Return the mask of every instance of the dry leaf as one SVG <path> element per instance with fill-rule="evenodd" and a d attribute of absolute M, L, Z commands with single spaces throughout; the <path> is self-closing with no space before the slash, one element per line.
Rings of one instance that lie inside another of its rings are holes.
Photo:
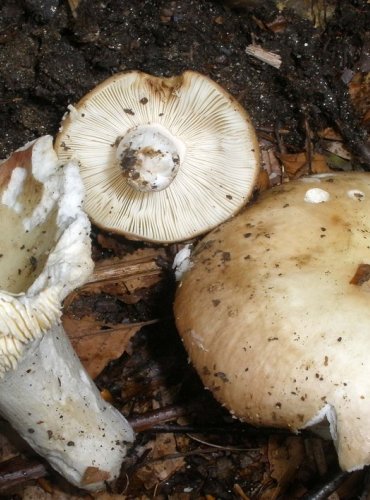
<path fill-rule="evenodd" d="M 77 11 L 80 1 L 81 0 L 68 0 L 69 5 L 72 13 L 73 17 L 77 17 Z"/>
<path fill-rule="evenodd" d="M 100 469 L 96 467 L 90 466 L 85 471 L 82 480 L 82 484 L 87 486 L 87 485 L 98 482 L 103 481 L 108 481 L 110 478 L 110 473 L 106 471 Z"/>
<path fill-rule="evenodd" d="M 22 497 L 21 495 L 22 500 L 81 500 L 81 495 L 74 495 L 69 492 L 64 492 L 60 490 L 57 487 L 53 486 L 53 492 L 51 493 L 44 490 L 41 486 L 37 485 L 30 485 L 25 487 L 22 491 Z"/>
<path fill-rule="evenodd" d="M 109 362 L 119 357 L 126 351 L 131 338 L 139 330 L 145 325 L 152 322 L 137 323 L 114 325 L 106 325 L 100 324 L 92 317 L 74 318 L 65 314 L 62 319 L 63 325 L 68 334 L 74 348 L 82 363 L 89 374 L 93 379 L 97 377 Z"/>
<path fill-rule="evenodd" d="M 6 424 L 3 424 L 0 428 L 0 462 L 4 462 L 18 455 L 19 455 L 19 450 L 11 440 L 5 435 L 9 433 L 9 428 L 6 428 Z"/>
<path fill-rule="evenodd" d="M 111 493 L 109 493 L 105 491 L 105 492 L 92 493 L 91 496 L 93 498 L 96 500 L 124 500 L 128 497 L 126 495 Z M 137 499 L 140 500 L 142 499 Z"/>
<path fill-rule="evenodd" d="M 184 457 L 174 457 L 175 454 L 178 454 L 175 437 L 171 434 L 157 434 L 155 438 L 147 444 L 146 448 L 152 448 L 147 458 L 147 463 L 137 471 L 137 476 L 143 483 L 148 490 L 152 488 L 157 484 L 168 479 L 173 474 L 185 465 Z"/>
<path fill-rule="evenodd" d="M 331 171 L 327 164 L 326 157 L 318 153 L 314 154 L 311 161 L 311 169 L 310 169 L 308 157 L 306 152 L 302 152 L 294 154 L 281 153 L 277 154 L 283 164 L 286 175 L 290 178 L 296 178 L 300 177 L 304 175 L 313 174 L 325 173 Z"/>
<path fill-rule="evenodd" d="M 278 184 L 281 184 L 282 180 L 282 171 L 281 164 L 276 155 L 274 148 L 268 147 L 264 147 L 262 144 L 261 151 L 261 155 L 263 170 L 267 171 L 269 178 L 269 182 L 270 186 L 274 186 Z"/>
<path fill-rule="evenodd" d="M 138 249 L 135 253 L 119 258 L 113 258 L 98 262 L 89 282 L 68 296 L 64 304 L 63 325 L 71 340 L 73 346 L 84 366 L 92 378 L 97 377 L 109 362 L 121 356 L 126 350 L 133 335 L 145 325 L 150 324 L 155 320 L 137 323 L 125 323 L 113 324 L 103 320 L 98 320 L 93 310 L 89 309 L 89 303 L 85 300 L 86 309 L 77 316 L 73 312 L 73 305 L 79 300 L 84 303 L 84 297 L 105 293 L 126 303 L 132 304 L 138 302 L 148 290 L 162 279 L 163 273 L 157 261 L 165 258 L 164 249 Z"/>
<path fill-rule="evenodd" d="M 331 172 L 331 170 L 329 167 L 325 156 L 318 153 L 315 153 L 313 156 L 311 166 L 311 173 L 314 174 L 318 174 Z"/>
<path fill-rule="evenodd" d="M 306 453 L 309 453 L 314 462 L 316 468 L 319 475 L 323 477 L 327 474 L 328 470 L 328 466 L 326 457 L 325 452 L 323 448 L 323 443 L 322 439 L 316 438 L 310 438 L 305 441 L 306 449 Z"/>
<path fill-rule="evenodd" d="M 366 116 L 368 116 L 370 105 L 370 101 L 369 97 L 370 93 L 370 73 L 362 73 L 360 72 L 355 74 L 349 85 L 349 91 L 353 104 L 360 116 L 366 119 Z"/>
<path fill-rule="evenodd" d="M 330 127 L 328 127 L 318 132 L 318 136 L 323 139 L 330 140 L 342 141 L 343 140 L 340 134 L 332 128 Z"/>
<path fill-rule="evenodd" d="M 328 151 L 333 154 L 345 159 L 349 160 L 352 158 L 352 154 L 347 150 L 341 141 L 323 141 L 322 146 L 326 151 Z"/>
<path fill-rule="evenodd" d="M 280 436 L 273 435 L 269 437 L 268 450 L 268 458 L 270 465 L 271 473 L 271 477 L 276 480 L 277 486 L 268 490 L 262 495 L 261 500 L 273 500 L 281 496 L 289 485 L 303 461 L 305 457 L 305 450 L 302 438 L 298 437 L 291 437 L 283 438 Z"/>
<path fill-rule="evenodd" d="M 160 261 L 165 261 L 168 259 L 164 249 L 156 249 L 146 248 L 137 250 L 133 253 L 120 258 L 113 258 L 100 261 L 96 263 L 94 271 L 88 282 L 66 298 L 64 305 L 66 307 L 75 299 L 78 294 L 85 293 L 105 293 L 113 295 L 126 303 L 131 304 L 135 303 L 141 300 L 146 290 L 152 287 L 162 279 L 163 275 L 163 271 L 159 264 Z"/>
<path fill-rule="evenodd" d="M 262 192 L 270 188 L 270 181 L 268 172 L 264 169 L 260 169 L 256 183 L 255 189 L 260 192 Z"/>

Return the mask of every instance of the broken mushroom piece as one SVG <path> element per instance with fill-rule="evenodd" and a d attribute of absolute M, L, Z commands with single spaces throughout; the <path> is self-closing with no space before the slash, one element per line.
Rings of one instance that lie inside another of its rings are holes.
<path fill-rule="evenodd" d="M 83 188 L 77 166 L 71 162 L 62 167 L 55 154 L 50 136 L 44 136 L 14 153 L 11 157 L 0 164 L 0 219 L 1 241 L 0 264 L 0 412 L 26 441 L 58 471 L 74 485 L 91 490 L 101 489 L 105 483 L 118 476 L 126 450 L 126 444 L 133 440 L 132 428 L 118 411 L 102 400 L 96 387 L 80 363 L 60 323 L 61 304 L 66 295 L 86 280 L 92 270 L 89 220 L 82 210 Z"/>
<path fill-rule="evenodd" d="M 253 188 L 259 167 L 259 150 L 254 130 L 246 111 L 225 90 L 207 77 L 188 70 L 180 76 L 169 78 L 158 78 L 136 70 L 111 77 L 89 93 L 76 106 L 71 108 L 63 123 L 55 145 L 59 157 L 64 163 L 73 157 L 79 161 L 81 175 L 86 189 L 85 210 L 94 222 L 103 228 L 123 234 L 129 238 L 160 242 L 173 242 L 192 238 L 216 226 L 237 212 L 247 201 Z"/>
<path fill-rule="evenodd" d="M 264 193 L 258 201 L 233 219 L 211 233 L 199 243 L 192 256 L 192 267 L 184 275 L 178 288 L 174 307 L 177 326 L 190 356 L 206 387 L 238 418 L 253 424 L 288 428 L 294 431 L 312 426 L 324 420 L 328 421 L 341 466 L 344 470 L 354 470 L 370 463 L 370 368 L 368 358 L 370 347 L 370 175 L 366 173 L 324 175 L 290 182 Z"/>

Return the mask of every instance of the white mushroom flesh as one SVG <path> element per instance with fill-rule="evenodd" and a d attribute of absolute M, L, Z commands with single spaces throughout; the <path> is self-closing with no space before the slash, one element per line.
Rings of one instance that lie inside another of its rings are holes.
<path fill-rule="evenodd" d="M 0 165 L 0 229 L 2 236 L 0 254 L 0 412 L 35 450 L 46 458 L 54 468 L 75 485 L 91 490 L 102 489 L 105 484 L 118 476 L 127 447 L 134 437 L 131 427 L 117 410 L 105 403 L 74 352 L 60 322 L 62 301 L 71 290 L 84 283 L 92 270 L 89 220 L 82 210 L 83 188 L 77 165 L 71 162 L 62 167 L 53 149 L 51 136 L 45 136 L 17 151 Z"/>

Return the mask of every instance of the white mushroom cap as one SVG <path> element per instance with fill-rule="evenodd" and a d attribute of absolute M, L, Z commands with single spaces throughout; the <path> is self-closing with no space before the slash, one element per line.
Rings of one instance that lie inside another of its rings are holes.
<path fill-rule="evenodd" d="M 238 211 L 247 201 L 253 188 L 259 166 L 259 153 L 255 134 L 247 113 L 229 94 L 213 81 L 203 75 L 190 71 L 174 78 L 160 78 L 136 71 L 132 71 L 111 77 L 85 96 L 69 113 L 63 123 L 55 145 L 58 155 L 64 162 L 71 158 L 77 158 L 86 190 L 85 209 L 94 222 L 101 227 L 123 234 L 130 238 L 161 242 L 169 242 L 189 239 L 214 227 Z"/>
<path fill-rule="evenodd" d="M 253 205 L 206 237 L 195 250 L 191 268 L 185 275 L 178 289 L 175 304 L 176 323 L 190 356 L 206 387 L 239 418 L 253 424 L 286 427 L 294 431 L 313 425 L 326 418 L 330 425 L 330 431 L 337 448 L 341 468 L 348 470 L 360 468 L 370 463 L 370 371 L 368 359 L 370 348 L 370 284 L 370 173 L 349 173 L 314 177 L 291 182 L 268 191 Z M 312 196 L 312 189 L 320 189 L 321 196 Z"/>
<path fill-rule="evenodd" d="M 0 265 L 0 360 L 0 374 L 12 365 L 13 369 L 17 360 L 22 354 L 23 347 L 31 340 L 39 337 L 54 324 L 59 322 L 62 301 L 69 292 L 84 282 L 92 270 L 90 235 L 90 224 L 86 215 L 82 210 L 83 188 L 76 165 L 70 163 L 62 169 L 52 145 L 52 136 L 44 136 L 17 151 L 7 160 L 0 164 L 0 230 L 2 237 Z"/>
<path fill-rule="evenodd" d="M 45 136 L 17 151 L 8 159 L 0 164 L 0 221 L 1 243 L 0 266 L 0 413 L 36 451 L 46 458 L 54 468 L 75 485 L 92 490 L 104 488 L 105 482 L 118 477 L 126 451 L 126 444 L 133 441 L 134 437 L 131 427 L 117 410 L 102 400 L 97 389 L 79 361 L 60 322 L 62 302 L 66 295 L 76 287 L 84 283 L 92 270 L 90 235 L 90 222 L 82 209 L 83 186 L 77 165 L 72 162 L 62 166 L 53 148 L 51 136 Z"/>

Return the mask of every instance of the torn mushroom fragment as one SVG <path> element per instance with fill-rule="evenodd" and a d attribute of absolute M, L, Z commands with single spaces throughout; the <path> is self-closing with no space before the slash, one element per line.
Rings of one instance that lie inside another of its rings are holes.
<path fill-rule="evenodd" d="M 81 175 L 86 189 L 85 210 L 94 222 L 101 227 L 123 234 L 130 238 L 161 242 L 170 242 L 190 239 L 216 226 L 237 212 L 247 201 L 253 188 L 259 167 L 259 150 L 254 130 L 248 115 L 238 102 L 217 84 L 205 76 L 191 71 L 173 78 L 160 78 L 136 71 L 115 75 L 93 90 L 71 109 L 63 123 L 55 145 L 59 158 L 64 162 L 72 158 L 78 159 Z"/>
<path fill-rule="evenodd" d="M 50 136 L 44 136 L 15 152 L 11 157 L 0 164 L 0 220 L 1 240 L 0 263 L 0 412 L 27 442 L 70 482 L 80 487 L 93 490 L 101 489 L 105 483 L 118 476 L 128 443 L 134 439 L 131 427 L 118 411 L 102 400 L 96 387 L 83 368 L 60 323 L 62 301 L 68 293 L 85 281 L 92 270 L 89 220 L 82 210 L 83 188 L 77 166 L 72 161 L 62 167 L 55 154 Z"/>
<path fill-rule="evenodd" d="M 359 469 L 370 462 L 370 368 L 368 358 L 370 347 L 370 176 L 367 172 L 333 175 L 329 174 L 291 182 L 264 193 L 257 202 L 207 236 L 195 249 L 190 270 L 184 275 L 175 299 L 176 322 L 189 354 L 205 385 L 236 417 L 253 424 L 290 428 L 294 431 L 311 426 L 325 419 L 329 422 L 331 435 L 336 445 L 341 466 L 345 470 Z"/>

